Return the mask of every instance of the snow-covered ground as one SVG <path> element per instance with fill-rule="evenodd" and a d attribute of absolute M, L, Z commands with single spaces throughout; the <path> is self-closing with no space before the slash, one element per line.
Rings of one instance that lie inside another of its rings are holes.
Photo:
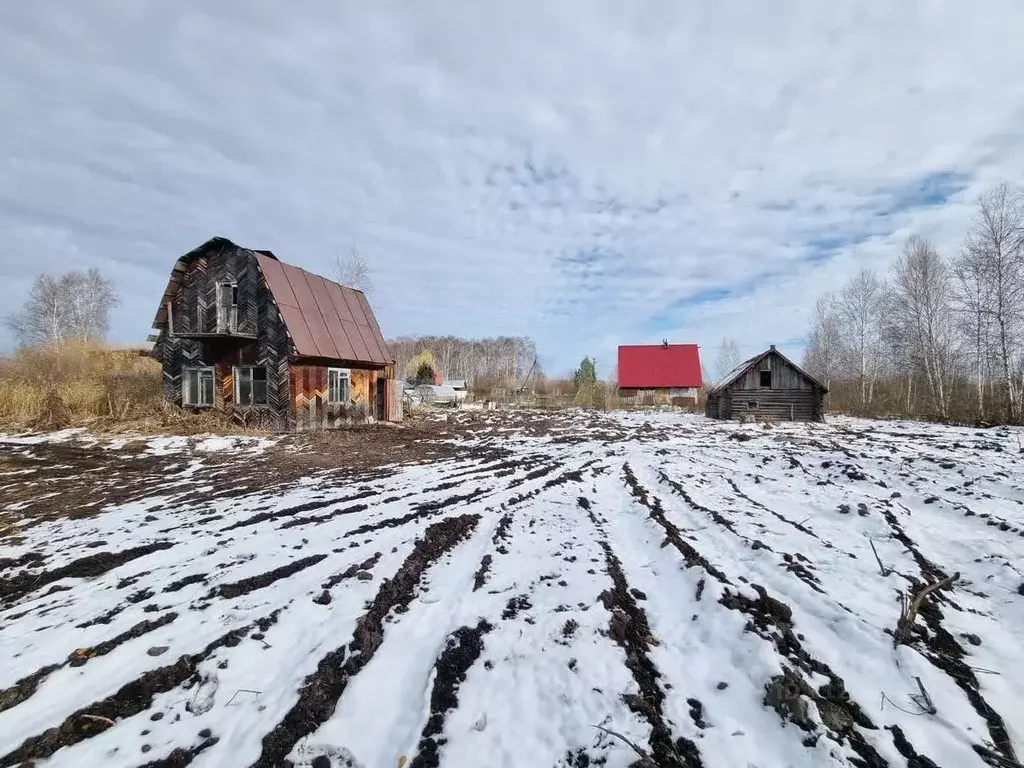
<path fill-rule="evenodd" d="M 231 440 L 153 441 L 142 452 L 178 458 L 160 488 L 84 514 L 68 494 L 66 514 L 28 521 L 24 500 L 0 505 L 0 609 L 0 766 L 360 766 L 364 768 L 643 765 L 731 768 L 790 766 L 1006 766 L 1024 757 L 1024 467 L 1020 432 L 834 418 L 827 424 L 735 425 L 670 414 L 485 414 L 457 415 L 440 439 L 457 444 L 456 458 L 353 472 L 323 472 L 259 491 L 203 495 L 196 484 L 231 483 L 230 473 L 202 476 L 196 453 L 247 448 Z M 902 596 L 955 574 L 956 581 L 924 600 L 907 642 L 893 647 Z M 10 489 L 40 473 L 0 467 L 0 488 Z M 0 452 L 42 448 L 43 442 L 0 440 Z M 117 484 L 116 465 L 96 468 Z"/>

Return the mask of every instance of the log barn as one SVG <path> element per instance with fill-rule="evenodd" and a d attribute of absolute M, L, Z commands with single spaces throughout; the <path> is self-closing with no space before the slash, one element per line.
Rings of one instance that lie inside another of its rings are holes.
<path fill-rule="evenodd" d="M 632 399 L 636 403 L 645 405 L 666 404 L 696 406 L 698 394 L 703 382 L 698 346 L 694 344 L 669 344 L 666 339 L 661 344 L 647 345 L 623 345 L 618 348 L 618 393 L 620 397 Z"/>
<path fill-rule="evenodd" d="M 741 363 L 708 391 L 706 406 L 706 416 L 719 419 L 733 419 L 822 421 L 824 417 L 824 396 L 828 391 L 826 387 L 789 360 L 772 344 L 768 350 Z"/>
<path fill-rule="evenodd" d="M 333 428 L 355 423 L 401 420 L 400 388 L 394 378 L 394 361 L 364 293 L 281 261 L 271 251 L 246 249 L 222 237 L 215 237 L 177 259 L 155 317 L 152 355 L 162 362 L 165 396 L 171 403 L 186 409 L 214 409 L 228 413 L 239 423 L 281 431 Z"/>

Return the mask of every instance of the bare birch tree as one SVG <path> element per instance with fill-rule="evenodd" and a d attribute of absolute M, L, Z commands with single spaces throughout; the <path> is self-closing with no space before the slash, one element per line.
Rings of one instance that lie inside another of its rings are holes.
<path fill-rule="evenodd" d="M 119 300 L 112 282 L 95 268 L 85 271 L 71 271 L 58 276 L 44 274 L 37 277 L 21 310 L 5 319 L 6 324 L 21 345 L 31 346 L 77 339 L 87 341 L 102 341 L 108 333 L 110 310 L 118 305 Z"/>
<path fill-rule="evenodd" d="M 804 367 L 827 387 L 831 389 L 832 381 L 839 373 L 842 340 L 835 296 L 829 292 L 818 297 L 812 310 L 811 325 L 804 357 Z"/>
<path fill-rule="evenodd" d="M 1004 182 L 979 198 L 977 214 L 963 248 L 966 260 L 977 272 L 977 279 L 984 285 L 983 300 L 978 314 L 991 322 L 995 357 L 1000 371 L 1008 416 L 1012 422 L 1021 418 L 1021 383 L 1019 376 L 1022 349 L 1024 345 L 1024 195 Z"/>
<path fill-rule="evenodd" d="M 990 281 L 988 275 L 987 253 L 984 249 L 965 245 L 952 263 L 952 272 L 956 279 L 954 297 L 958 325 L 964 341 L 964 349 L 968 356 L 974 387 L 976 415 L 979 420 L 986 419 L 986 385 L 990 378 L 990 362 L 993 346 L 993 321 L 991 316 L 992 298 Z"/>
<path fill-rule="evenodd" d="M 742 362 L 742 356 L 737 341 L 732 338 L 723 338 L 718 348 L 716 366 L 717 377 L 719 381 Z"/>
<path fill-rule="evenodd" d="M 850 368 L 855 371 L 859 383 L 861 404 L 866 405 L 872 402 L 875 382 L 882 359 L 882 320 L 885 297 L 884 285 L 874 272 L 862 268 L 844 287 L 836 304 L 843 346 Z"/>
<path fill-rule="evenodd" d="M 954 326 L 951 310 L 951 285 L 949 269 L 933 246 L 924 237 L 912 236 L 906 242 L 903 252 L 894 265 L 892 277 L 892 300 L 889 309 L 893 323 L 906 330 L 911 359 L 920 364 L 924 371 L 934 406 L 939 416 L 944 419 L 949 415 L 950 386 L 955 362 L 955 347 Z"/>
<path fill-rule="evenodd" d="M 372 293 L 373 287 L 371 276 L 371 268 L 366 260 L 356 248 L 352 246 L 348 255 L 344 257 L 340 254 L 336 257 L 333 269 L 335 280 L 342 285 L 362 291 L 367 294 Z"/>

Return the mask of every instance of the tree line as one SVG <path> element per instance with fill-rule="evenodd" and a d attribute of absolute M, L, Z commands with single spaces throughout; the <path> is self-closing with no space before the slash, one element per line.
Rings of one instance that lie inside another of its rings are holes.
<path fill-rule="evenodd" d="M 415 377 L 423 362 L 424 353 L 430 353 L 432 366 L 447 379 L 461 378 L 471 380 L 484 379 L 494 382 L 514 382 L 538 375 L 536 342 L 531 338 L 507 336 L 473 339 L 449 335 L 441 336 L 424 335 L 399 337 L 386 342 L 396 361 L 396 374 L 405 378 Z"/>
<path fill-rule="evenodd" d="M 943 257 L 928 239 L 916 234 L 910 237 L 884 277 L 865 269 L 853 276 L 838 292 L 821 294 L 814 306 L 804 359 L 805 368 L 830 388 L 830 407 L 872 415 L 896 415 L 982 423 L 1022 423 L 1024 383 L 1024 191 L 1003 183 L 983 194 L 962 244 L 955 253 Z"/>

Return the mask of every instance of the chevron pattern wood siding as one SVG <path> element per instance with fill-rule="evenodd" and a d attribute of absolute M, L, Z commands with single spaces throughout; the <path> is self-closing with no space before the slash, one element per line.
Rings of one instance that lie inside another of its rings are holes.
<path fill-rule="evenodd" d="M 292 399 L 293 429 L 306 430 L 336 428 L 375 420 L 375 396 L 378 377 L 385 375 L 381 371 L 365 369 L 351 368 L 351 402 L 347 406 L 328 403 L 328 366 L 296 363 L 291 365 L 290 376 Z"/>
<path fill-rule="evenodd" d="M 180 287 L 172 299 L 173 336 L 163 329 L 161 339 L 165 395 L 170 402 L 182 406 L 182 368 L 194 366 L 213 366 L 215 371 L 215 407 L 231 414 L 232 418 L 243 424 L 281 430 L 292 428 L 289 370 L 289 338 L 252 251 L 230 244 L 206 251 L 186 264 Z M 237 333 L 257 336 L 255 340 L 238 338 L 187 339 L 180 334 L 217 332 L 217 283 L 234 282 L 237 286 Z M 264 366 L 267 370 L 268 406 L 242 407 L 234 403 L 233 368 L 238 365 Z"/>

